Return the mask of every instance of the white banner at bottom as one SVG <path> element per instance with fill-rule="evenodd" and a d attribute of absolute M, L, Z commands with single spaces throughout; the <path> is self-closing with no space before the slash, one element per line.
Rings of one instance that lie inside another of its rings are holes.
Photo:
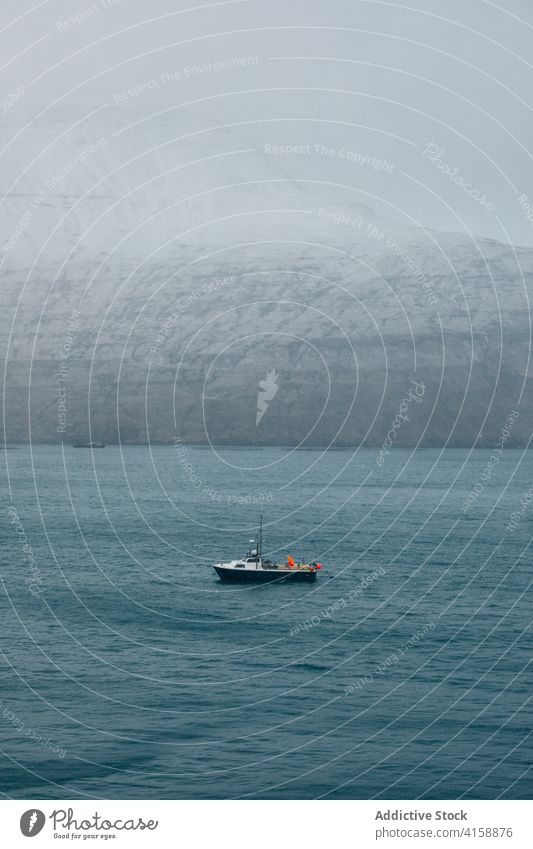
<path fill-rule="evenodd" d="M 1 845 L 6 847 L 28 846 L 28 840 L 34 838 L 36 847 L 84 845 L 126 847 L 215 847 L 219 849 L 323 849 L 329 847 L 364 849 L 368 847 L 407 847 L 411 849 L 468 848 L 531 849 L 533 845 L 532 808 L 531 801 L 281 801 L 182 801 L 140 800 L 86 801 L 11 800 L 0 802 Z"/>

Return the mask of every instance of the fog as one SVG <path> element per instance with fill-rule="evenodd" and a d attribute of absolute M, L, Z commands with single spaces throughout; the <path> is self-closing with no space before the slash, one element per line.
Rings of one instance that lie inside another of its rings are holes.
<path fill-rule="evenodd" d="M 297 146 L 302 152 L 276 155 L 286 174 L 294 178 L 324 180 L 351 186 L 360 200 L 379 212 L 437 228 L 463 231 L 518 244 L 533 245 L 533 228 L 517 198 L 532 194 L 531 111 L 533 10 L 527 0 L 509 0 L 503 5 L 477 0 L 468 3 L 427 0 L 412 3 L 297 0 L 291 2 L 251 0 L 211 3 L 185 0 L 71 2 L 63 0 L 36 3 L 11 0 L 3 3 L 1 32 L 2 90 L 6 98 L 23 85 L 25 93 L 2 120 L 14 119 L 16 111 L 52 114 L 70 106 L 116 110 L 148 116 L 161 110 L 173 110 L 177 129 L 184 111 L 196 110 L 216 124 L 239 124 L 239 134 L 251 145 Z M 392 173 L 378 174 L 374 168 L 355 165 L 339 154 L 343 148 L 393 164 Z M 438 168 L 439 164 L 463 178 L 474 198 Z M 430 143 L 442 153 L 433 163 L 423 152 Z M 336 151 L 332 154 L 317 153 L 314 144 Z"/>

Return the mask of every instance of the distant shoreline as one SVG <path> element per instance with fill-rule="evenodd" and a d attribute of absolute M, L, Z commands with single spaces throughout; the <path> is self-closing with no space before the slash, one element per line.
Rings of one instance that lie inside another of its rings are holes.
<path fill-rule="evenodd" d="M 229 449 L 240 450 L 258 449 L 265 450 L 271 449 L 297 451 L 318 451 L 369 450 L 374 451 L 379 448 L 379 443 L 363 445 L 359 443 L 340 445 L 314 445 L 306 446 L 282 444 L 270 444 L 266 445 L 254 444 L 236 444 L 232 443 L 211 445 L 207 442 L 197 443 L 184 441 L 183 446 L 192 449 L 225 450 Z M 466 444 L 442 445 L 438 444 L 417 446 L 403 445 L 396 445 L 393 451 L 466 450 L 475 450 L 494 451 L 494 445 L 476 445 Z M 60 443 L 56 442 L 31 442 L 13 442 L 0 446 L 0 450 L 10 450 L 28 447 L 60 447 L 73 448 L 73 443 L 69 442 Z M 137 443 L 105 442 L 105 448 L 157 448 L 161 447 L 176 448 L 172 442 L 141 442 Z M 523 444 L 519 443 L 505 446 L 502 450 L 529 450 L 533 448 L 533 444 Z M 76 451 L 83 450 L 83 448 L 76 447 Z M 85 450 L 91 450 L 88 445 Z M 93 450 L 102 450 L 100 447 Z"/>

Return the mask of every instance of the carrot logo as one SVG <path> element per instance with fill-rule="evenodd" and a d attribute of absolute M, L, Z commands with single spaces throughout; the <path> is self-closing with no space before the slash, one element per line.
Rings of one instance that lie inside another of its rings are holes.
<path fill-rule="evenodd" d="M 20 828 L 23 835 L 27 837 L 33 837 L 40 833 L 45 824 L 46 818 L 43 812 L 37 809 L 31 809 L 22 814 L 20 821 Z"/>
<path fill-rule="evenodd" d="M 277 377 L 275 369 L 274 369 L 266 373 L 266 379 L 259 382 L 259 389 L 257 403 L 256 426 L 257 427 L 268 409 L 270 403 L 278 392 L 279 387 L 276 381 Z"/>

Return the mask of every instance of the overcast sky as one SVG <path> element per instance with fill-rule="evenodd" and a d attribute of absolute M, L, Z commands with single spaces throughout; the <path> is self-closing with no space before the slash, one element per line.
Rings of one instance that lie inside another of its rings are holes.
<path fill-rule="evenodd" d="M 533 245 L 533 224 L 526 219 L 527 201 L 533 206 L 532 116 L 533 112 L 533 4 L 528 0 L 502 0 L 500 4 L 478 0 L 412 0 L 408 3 L 349 0 L 246 0 L 212 3 L 195 0 L 99 0 L 93 3 L 82 0 L 3 0 L 0 15 L 2 97 L 25 91 L 1 116 L 5 127 L 23 104 L 24 109 L 82 107 L 107 104 L 109 109 L 140 109 L 146 114 L 191 103 L 218 124 L 243 122 L 242 133 L 251 143 L 300 146 L 300 151 L 283 156 L 283 168 L 294 177 L 328 179 L 355 187 L 362 201 L 388 214 L 411 217 L 427 226 L 470 231 L 479 235 Z M 365 156 L 394 166 L 380 171 L 362 162 Z"/>

